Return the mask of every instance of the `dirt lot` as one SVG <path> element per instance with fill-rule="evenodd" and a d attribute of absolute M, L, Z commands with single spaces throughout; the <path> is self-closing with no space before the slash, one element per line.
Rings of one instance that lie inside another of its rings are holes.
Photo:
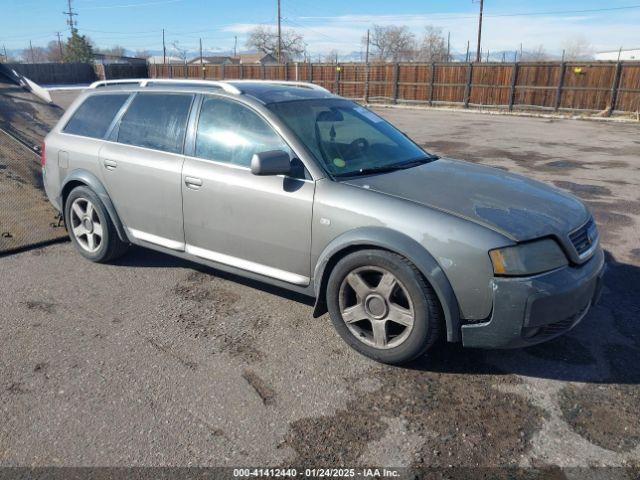
<path fill-rule="evenodd" d="M 134 249 L 114 265 L 95 265 L 81 259 L 67 242 L 0 259 L 1 322 L 0 337 L 0 465 L 293 465 L 338 466 L 350 465 L 437 466 L 640 466 L 640 125 L 496 116 L 466 113 L 383 108 L 378 111 L 433 152 L 521 172 L 568 190 L 590 203 L 602 232 L 609 263 L 603 300 L 574 331 L 554 342 L 520 351 L 465 351 L 456 346 L 441 346 L 430 356 L 402 369 L 376 364 L 348 349 L 334 332 L 327 317 L 313 320 L 308 302 L 303 298 L 142 249 Z M 631 471 L 613 470 L 609 474 L 625 479 Z"/>

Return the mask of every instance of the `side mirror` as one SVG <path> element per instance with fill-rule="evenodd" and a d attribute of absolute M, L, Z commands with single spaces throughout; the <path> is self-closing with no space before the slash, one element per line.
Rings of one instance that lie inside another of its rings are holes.
<path fill-rule="evenodd" d="M 251 160 L 251 172 L 255 175 L 272 175 L 289 174 L 291 170 L 291 162 L 289 154 L 287 152 L 280 150 L 274 150 L 254 154 Z"/>

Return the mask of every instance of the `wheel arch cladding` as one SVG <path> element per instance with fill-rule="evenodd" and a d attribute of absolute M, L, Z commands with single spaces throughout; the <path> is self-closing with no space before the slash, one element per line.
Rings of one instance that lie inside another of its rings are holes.
<path fill-rule="evenodd" d="M 375 248 L 387 250 L 405 257 L 415 265 L 435 291 L 444 314 L 447 333 L 447 341 L 455 342 L 460 340 L 460 317 L 457 299 L 449 281 L 441 267 L 432 255 L 421 245 L 411 238 L 399 232 L 381 227 L 363 227 L 346 232 L 331 241 L 319 256 L 314 273 L 315 304 L 313 314 L 316 318 L 327 312 L 325 297 L 327 282 L 332 269 L 341 258 L 355 251 L 370 248 Z"/>
<path fill-rule="evenodd" d="M 78 186 L 85 186 L 89 188 L 96 194 L 103 204 L 113 223 L 120 239 L 125 242 L 129 242 L 125 229 L 109 196 L 102 182 L 92 173 L 82 169 L 78 169 L 71 172 L 63 181 L 59 199 L 60 205 L 62 205 L 63 211 L 65 210 L 64 203 L 72 190 Z"/>

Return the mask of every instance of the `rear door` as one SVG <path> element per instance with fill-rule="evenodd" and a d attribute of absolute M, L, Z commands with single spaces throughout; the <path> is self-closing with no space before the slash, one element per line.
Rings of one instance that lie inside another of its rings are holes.
<path fill-rule="evenodd" d="M 186 240 L 186 251 L 197 256 L 291 283 L 305 285 L 309 283 L 312 208 L 315 185 L 300 162 L 294 159 L 292 173 L 287 176 L 256 176 L 251 173 L 250 163 L 253 153 L 274 150 L 286 150 L 293 158 L 293 153 L 285 142 L 263 118 L 250 108 L 238 102 L 213 96 L 204 96 L 196 130 L 192 156 L 186 156 L 183 171 L 183 185 L 184 225 Z"/>
<path fill-rule="evenodd" d="M 130 235 L 136 239 L 176 250 L 184 250 L 184 237 L 182 213 L 181 172 L 183 161 L 183 147 L 189 114 L 195 95 L 178 93 L 145 92 L 136 94 L 116 128 L 100 151 L 100 162 L 107 188 L 117 210 Z"/>

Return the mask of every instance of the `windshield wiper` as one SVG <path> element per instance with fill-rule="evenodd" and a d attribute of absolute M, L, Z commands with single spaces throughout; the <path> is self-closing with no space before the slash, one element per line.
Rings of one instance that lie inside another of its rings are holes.
<path fill-rule="evenodd" d="M 352 172 L 338 173 L 334 174 L 335 177 L 345 177 L 365 175 L 382 173 L 386 173 L 399 170 L 411 168 L 436 160 L 441 157 L 434 155 L 427 156 L 403 162 L 387 165 L 374 167 L 364 168 Z"/>

